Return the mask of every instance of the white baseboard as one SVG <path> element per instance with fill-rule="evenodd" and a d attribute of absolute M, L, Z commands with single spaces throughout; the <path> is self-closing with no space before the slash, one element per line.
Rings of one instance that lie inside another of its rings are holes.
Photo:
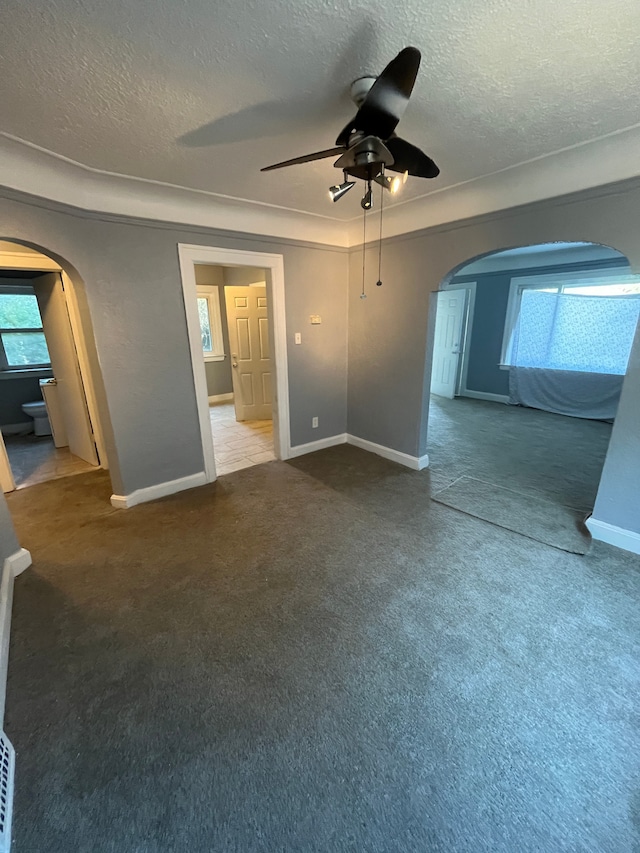
<path fill-rule="evenodd" d="M 14 578 L 16 577 L 24 571 L 32 564 L 32 560 L 30 552 L 23 548 L 21 548 L 13 554 L 6 558 L 5 563 L 6 568 L 8 565 L 9 570 Z"/>
<path fill-rule="evenodd" d="M 294 458 L 334 446 L 346 443 L 348 438 L 346 434 L 340 434 L 304 444 L 291 447 L 288 458 Z"/>
<path fill-rule="evenodd" d="M 598 540 L 636 554 L 640 554 L 640 533 L 615 526 L 591 517 L 585 521 L 585 523 L 593 539 Z"/>
<path fill-rule="evenodd" d="M 117 508 L 130 508 L 141 503 L 152 501 L 181 491 L 201 486 L 208 482 L 204 471 L 196 474 L 133 491 L 128 495 L 111 495 L 111 505 Z"/>
<path fill-rule="evenodd" d="M 428 455 L 417 457 L 398 451 L 352 435 L 348 435 L 347 439 L 348 443 L 400 464 L 413 470 L 422 470 L 429 466 L 429 462 Z"/>
<path fill-rule="evenodd" d="M 5 435 L 10 435 L 28 432 L 33 432 L 34 423 L 32 419 L 30 422 L 25 422 L 10 424 L 5 424 L 0 426 L 0 431 Z"/>
<path fill-rule="evenodd" d="M 15 577 L 31 565 L 31 554 L 25 549 L 20 549 L 4 560 L 0 585 L 0 721 L 4 722 L 4 713 L 8 667 L 9 646 L 13 595 L 14 581 Z"/>
<path fill-rule="evenodd" d="M 209 396 L 208 399 L 209 404 L 213 404 L 231 401 L 235 398 L 233 393 L 226 393 L 224 394 Z"/>
<path fill-rule="evenodd" d="M 509 404 L 510 400 L 508 396 L 485 392 L 464 389 L 460 391 L 460 396 L 469 397 L 471 398 L 488 401 L 506 404 Z"/>

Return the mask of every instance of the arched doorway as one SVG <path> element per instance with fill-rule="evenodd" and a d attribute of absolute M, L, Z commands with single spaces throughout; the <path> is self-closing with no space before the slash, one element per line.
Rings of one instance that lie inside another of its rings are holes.
<path fill-rule="evenodd" d="M 632 275 L 627 259 L 614 249 L 591 243 L 553 243 L 499 251 L 466 262 L 447 275 L 437 295 L 429 413 L 429 450 L 435 499 L 468 513 L 564 549 L 584 553 L 590 542 L 582 523 L 593 508 L 640 308 L 640 277 Z"/>
<path fill-rule="evenodd" d="M 0 448 L 0 469 L 4 493 L 75 473 L 109 467 L 104 433 L 105 407 L 99 398 L 102 386 L 89 314 L 81 278 L 70 264 L 42 247 L 20 241 L 0 240 L 0 380 L 5 391 L 0 402 L 0 428 L 3 438 Z"/>

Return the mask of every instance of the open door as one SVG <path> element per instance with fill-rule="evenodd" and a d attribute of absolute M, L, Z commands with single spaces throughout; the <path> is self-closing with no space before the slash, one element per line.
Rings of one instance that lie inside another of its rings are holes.
<path fill-rule="evenodd" d="M 460 357 L 462 350 L 462 337 L 467 295 L 467 290 L 463 288 L 442 291 L 437 293 L 437 303 L 432 368 L 431 393 L 453 399 L 457 390 Z"/>
<path fill-rule="evenodd" d="M 69 449 L 72 454 L 95 466 L 99 463 L 74 341 L 61 277 L 60 273 L 51 273 L 38 277 L 33 283 L 42 318 L 44 332 L 50 356 L 53 373 L 57 383 L 57 393 L 60 409 L 67 435 Z"/>
<path fill-rule="evenodd" d="M 266 287 L 254 286 L 229 286 L 224 288 L 228 323 L 236 420 L 272 419 L 271 375 L 272 371 L 269 340 Z"/>
<path fill-rule="evenodd" d="M 15 482 L 4 442 L 4 438 L 0 430 L 0 486 L 3 492 L 7 493 L 15 490 Z"/>

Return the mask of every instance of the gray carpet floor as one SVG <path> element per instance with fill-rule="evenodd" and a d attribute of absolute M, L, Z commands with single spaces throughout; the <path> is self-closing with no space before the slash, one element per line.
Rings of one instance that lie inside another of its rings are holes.
<path fill-rule="evenodd" d="M 592 539 L 584 523 L 584 513 L 578 512 L 553 501 L 542 499 L 535 495 L 524 493 L 463 475 L 451 485 L 432 494 L 432 499 L 448 506 L 538 541 L 576 554 L 586 554 L 592 546 Z"/>
<path fill-rule="evenodd" d="M 378 853 L 500 853 L 605 851 L 624 853 L 640 850 L 639 738 L 638 729 L 640 558 L 597 544 L 586 558 L 562 552 L 430 501 L 430 489 L 442 472 L 412 472 L 352 447 L 342 446 L 287 463 L 274 462 L 230 474 L 214 484 L 124 512 L 111 509 L 106 475 L 84 474 L 32 487 L 9 497 L 21 542 L 32 551 L 35 565 L 16 580 L 6 726 L 18 754 L 14 826 L 15 852 L 158 853 L 166 851 L 280 851 Z"/>
<path fill-rule="evenodd" d="M 432 480 L 435 489 L 443 489 L 461 476 L 469 476 L 586 512 L 593 508 L 602 469 L 613 425 L 605 422 L 566 417 L 530 408 L 499 404 L 461 397 L 451 400 L 433 395 L 431 399 L 428 444 Z"/>

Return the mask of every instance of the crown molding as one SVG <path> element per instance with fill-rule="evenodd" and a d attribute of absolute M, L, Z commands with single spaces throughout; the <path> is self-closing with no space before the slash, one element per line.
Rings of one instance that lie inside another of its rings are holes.
<path fill-rule="evenodd" d="M 344 248 L 359 246 L 362 242 L 361 217 L 346 221 L 301 211 L 94 169 L 4 133 L 0 132 L 0 186 L 92 214 L 185 225 Z M 393 238 L 554 198 L 563 197 L 636 178 L 640 175 L 640 124 L 464 183 L 431 192 L 405 202 L 399 201 L 385 208 L 384 238 Z"/>
<path fill-rule="evenodd" d="M 384 238 L 394 237 L 508 209 L 584 191 L 634 178 L 640 176 L 640 124 L 558 151 L 458 185 L 444 188 L 405 202 L 399 201 L 385 208 Z M 349 247 L 362 244 L 362 219 L 358 217 L 348 221 Z"/>
<path fill-rule="evenodd" d="M 306 212 L 94 169 L 7 134 L 0 132 L 0 186 L 88 212 L 158 221 L 302 241 L 309 243 L 347 247 L 347 228 L 343 221 Z"/>

